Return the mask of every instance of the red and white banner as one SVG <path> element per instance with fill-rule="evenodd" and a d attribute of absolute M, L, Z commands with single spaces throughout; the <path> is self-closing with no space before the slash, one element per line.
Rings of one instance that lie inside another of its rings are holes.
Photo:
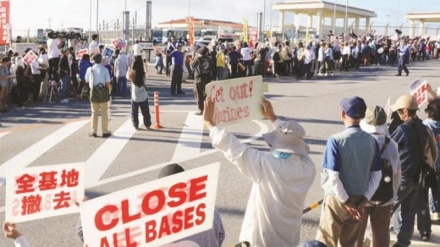
<path fill-rule="evenodd" d="M 23 62 L 28 65 L 29 65 L 33 62 L 38 59 L 38 56 L 31 50 L 26 53 L 26 54 L 23 58 Z"/>
<path fill-rule="evenodd" d="M 6 183 L 6 196 L 5 217 L 7 221 L 15 223 L 68 214 L 79 212 L 79 208 L 75 205 L 75 202 L 83 201 L 84 195 L 85 175 L 84 177 L 85 163 L 77 163 L 75 164 L 69 164 L 57 165 L 34 167 L 22 169 L 12 169 L 7 172 Z"/>
<path fill-rule="evenodd" d="M 215 101 L 215 110 L 214 121 L 218 124 L 223 126 L 241 122 L 248 122 L 252 120 L 263 118 L 260 110 L 260 106 L 262 102 L 263 93 L 267 91 L 267 84 L 264 84 L 261 76 L 255 76 L 253 77 L 245 77 L 222 81 L 215 81 L 206 85 L 205 90 L 207 97 L 214 101 Z"/>
<path fill-rule="evenodd" d="M 88 49 L 81 49 L 79 50 L 78 50 L 74 53 L 76 53 L 75 56 L 77 60 L 81 60 L 83 55 L 86 54 L 88 54 Z"/>
<path fill-rule="evenodd" d="M 152 246 L 160 246 L 212 228 L 214 217 L 215 202 L 220 164 L 217 163 L 190 170 L 126 189 L 82 203 L 80 207 L 84 239 L 88 246 L 112 247 L 129 246 L 133 247 Z"/>
<path fill-rule="evenodd" d="M 410 86 L 410 94 L 416 98 L 417 100 L 418 106 L 420 107 L 423 103 L 428 102 L 428 96 L 427 85 L 427 81 L 425 80 L 422 81 L 420 78 L 417 78 Z"/>
<path fill-rule="evenodd" d="M 10 36 L 9 34 L 10 30 L 10 1 L 8 0 L 0 0 L 0 45 L 4 45 L 9 44 Z"/>

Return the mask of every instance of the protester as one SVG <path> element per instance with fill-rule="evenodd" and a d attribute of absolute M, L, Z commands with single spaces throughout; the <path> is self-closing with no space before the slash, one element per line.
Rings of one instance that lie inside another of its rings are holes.
<path fill-rule="evenodd" d="M 31 86 L 31 90 L 30 90 L 32 94 L 33 102 L 37 102 L 39 101 L 38 96 L 39 96 L 42 79 L 41 78 L 40 64 L 38 60 L 34 60 L 30 65 L 32 75 Z"/>
<path fill-rule="evenodd" d="M 216 55 L 216 64 L 217 68 L 216 79 L 220 81 L 221 80 L 226 79 L 228 78 L 224 78 L 225 64 L 226 63 L 225 56 L 225 49 L 220 49 L 218 53 Z"/>
<path fill-rule="evenodd" d="M 192 66 L 195 71 L 195 76 L 194 93 L 196 100 L 198 106 L 199 112 L 195 113 L 198 115 L 202 115 L 204 110 L 204 102 L 206 98 L 205 87 L 207 84 L 211 82 L 211 76 L 212 72 L 211 68 L 212 60 L 209 54 L 208 48 L 206 46 L 201 49 L 200 55 L 196 57 L 193 61 Z"/>
<path fill-rule="evenodd" d="M 406 65 L 409 61 L 409 57 L 410 49 L 407 45 L 407 42 L 404 38 L 401 42 L 401 44 L 398 49 L 399 56 L 398 67 L 398 74 L 395 75 L 400 77 L 403 69 L 408 77 L 409 74 L 409 71 L 406 66 Z"/>
<path fill-rule="evenodd" d="M 11 61 L 9 57 L 6 56 L 1 59 L 0 70 L 0 113 L 5 113 L 9 111 L 6 108 L 6 101 L 7 97 L 8 87 L 10 80 L 16 76 L 12 75 L 11 75 L 9 68 L 11 64 Z"/>
<path fill-rule="evenodd" d="M 323 170 L 321 176 L 321 185 L 325 193 L 318 230 L 317 239 L 324 243 L 329 247 L 344 246 L 354 246 L 356 242 L 362 221 L 364 217 L 364 208 L 367 202 L 373 195 L 379 184 L 381 176 L 380 157 L 378 147 L 374 138 L 369 134 L 360 129 L 359 125 L 361 120 L 365 117 L 366 105 L 362 98 L 354 96 L 355 97 L 345 98 L 340 102 L 342 120 L 346 128 L 343 131 L 333 135 L 328 139 L 326 149 L 322 163 Z"/>
<path fill-rule="evenodd" d="M 171 59 L 173 67 L 172 79 L 171 84 L 171 93 L 173 96 L 177 96 L 179 94 L 184 94 L 186 93 L 182 91 L 181 86 L 182 83 L 183 71 L 184 55 L 182 51 L 183 45 L 181 44 L 177 44 L 177 46 L 176 50 L 175 50 L 169 54 L 169 58 Z"/>
<path fill-rule="evenodd" d="M 398 116 L 404 123 L 398 126 L 390 137 L 398 144 L 402 171 L 400 187 L 399 186 L 397 205 L 400 205 L 400 216 L 398 212 L 394 213 L 393 218 L 394 231 L 397 233 L 397 242 L 393 247 L 410 246 L 414 230 L 414 219 L 418 208 L 419 192 L 420 191 L 419 178 L 420 172 L 422 168 L 422 163 L 433 165 L 437 157 L 437 149 L 432 132 L 428 129 L 416 115 L 418 108 L 417 99 L 410 95 L 402 95 L 397 100 L 395 104 L 391 106 L 391 111 L 397 111 Z M 419 229 L 421 236 L 426 242 L 430 238 L 430 225 L 423 229 Z"/>
<path fill-rule="evenodd" d="M 23 235 L 22 233 L 17 230 L 16 224 L 15 224 L 8 222 L 4 222 L 3 226 L 3 230 L 5 237 L 9 238 L 14 240 L 14 243 L 15 247 L 31 247 L 31 245 Z"/>
<path fill-rule="evenodd" d="M 89 44 L 88 53 L 92 55 L 96 55 L 96 54 L 100 53 L 99 42 L 99 35 L 97 34 L 93 34 L 92 37 L 92 42 Z"/>
<path fill-rule="evenodd" d="M 116 84 L 116 95 L 125 98 L 127 95 L 127 77 L 126 77 L 129 66 L 128 59 L 124 51 L 121 51 L 118 55 L 118 56 L 114 63 L 114 75 L 116 78 L 117 83 Z M 143 68 L 142 57 L 140 56 L 135 56 L 135 62 L 137 58 L 140 61 Z"/>
<path fill-rule="evenodd" d="M 146 78 L 146 74 L 143 63 L 142 58 L 136 57 L 134 62 L 129 72 L 129 78 L 132 83 L 131 90 L 131 108 L 132 106 L 131 115 L 132 123 L 135 129 L 138 129 L 139 127 L 138 111 L 140 106 L 143 117 L 143 121 L 144 125 L 147 129 L 150 129 L 151 123 L 151 118 L 149 109 L 148 98 L 148 94 L 147 85 L 145 84 Z"/>
<path fill-rule="evenodd" d="M 14 59 L 16 60 L 14 69 L 14 73 L 16 77 L 17 88 L 17 92 L 16 101 L 18 109 L 22 110 L 26 108 L 22 105 L 27 99 L 28 92 L 28 88 L 26 84 L 25 71 L 25 66 L 21 56 L 18 56 Z"/>
<path fill-rule="evenodd" d="M 163 66 L 164 68 L 163 59 L 164 55 L 162 51 L 159 47 L 156 51 L 156 58 L 154 67 L 156 70 L 156 74 L 162 74 Z"/>
<path fill-rule="evenodd" d="M 315 178 L 315 167 L 308 155 L 309 147 L 304 141 L 305 131 L 298 123 L 292 120 L 288 121 L 281 121 L 275 114 L 271 104 L 268 100 L 264 99 L 261 108 L 263 116 L 268 119 L 274 124 L 275 130 L 262 136 L 271 148 L 270 153 L 251 148 L 242 143 L 233 135 L 215 124 L 213 120 L 215 106 L 209 97 L 205 102 L 204 119 L 205 125 L 209 130 L 213 146 L 222 151 L 228 159 L 237 167 L 244 177 L 250 179 L 253 183 L 252 189 L 240 234 L 240 241 L 248 241 L 254 246 L 295 246 L 299 245 L 302 211 L 306 195 Z"/>
<path fill-rule="evenodd" d="M 392 177 L 390 177 L 388 182 L 392 183 L 393 195 L 389 201 L 380 202 L 370 201 L 368 202 L 364 211 L 365 216 L 362 221 L 356 246 L 363 247 L 365 231 L 367 226 L 368 220 L 370 220 L 372 235 L 372 240 L 371 242 L 373 247 L 389 247 L 390 243 L 390 233 L 389 229 L 390 221 L 390 213 L 394 203 L 397 199 L 397 193 L 400 183 L 401 171 L 400 166 L 400 162 L 397 144 L 389 138 L 386 121 L 387 120 L 387 116 L 383 108 L 378 106 L 376 106 L 367 108 L 364 119 L 359 123 L 362 130 L 370 134 L 374 137 L 380 148 L 381 154 L 381 158 L 387 160 L 391 166 L 392 170 Z"/>
<path fill-rule="evenodd" d="M 49 36 L 48 40 L 47 41 L 48 54 L 49 64 L 48 72 L 49 76 L 49 80 L 54 80 L 57 84 L 59 81 L 59 76 L 58 71 L 60 60 L 60 53 L 59 49 L 61 49 L 62 39 L 63 38 L 59 37 Z"/>
<path fill-rule="evenodd" d="M 102 58 L 101 54 L 98 54 L 93 57 L 95 64 L 93 67 L 88 68 L 85 77 L 86 82 L 88 82 L 91 90 L 100 83 L 106 86 L 110 91 L 112 88 L 110 74 L 107 68 L 106 68 L 101 64 Z M 99 113 L 99 108 L 101 111 L 102 137 L 106 138 L 112 135 L 111 134 L 108 128 L 108 120 L 109 122 L 108 113 L 108 102 L 98 103 L 91 102 L 92 119 L 91 132 L 89 135 L 91 137 L 97 137 L 97 128 Z"/>
<path fill-rule="evenodd" d="M 166 75 L 169 76 L 170 76 L 171 70 L 170 68 L 172 63 L 172 58 L 171 60 L 170 54 L 177 49 L 177 42 L 176 37 L 172 36 L 170 42 L 167 43 L 166 54 Z"/>
<path fill-rule="evenodd" d="M 61 88 L 60 93 L 61 103 L 67 103 L 70 101 L 67 97 L 67 92 L 69 83 L 70 69 L 69 63 L 68 60 L 68 56 L 70 52 L 67 48 L 63 53 L 63 55 L 60 62 L 59 69 L 60 67 Z"/>
<path fill-rule="evenodd" d="M 90 91 L 89 88 L 88 84 L 84 83 L 86 82 L 85 78 L 88 68 L 92 67 L 94 65 L 90 62 L 90 58 L 89 54 L 84 54 L 81 59 L 79 63 L 80 84 L 78 91 L 78 93 L 82 94 L 80 96 L 81 100 L 82 99 L 84 91 L 88 92 Z M 86 87 L 85 90 L 84 89 L 84 87 Z"/>
<path fill-rule="evenodd" d="M 440 150 L 440 99 L 437 97 L 431 100 L 425 110 L 429 118 L 425 120 L 424 119 L 423 124 L 429 128 L 433 133 L 437 142 L 437 147 L 438 153 Z M 431 210 L 433 214 L 431 219 L 436 222 L 440 221 L 440 179 L 437 179 L 437 186 L 433 186 L 431 189 L 432 198 L 431 203 Z M 435 169 L 437 174 L 437 178 L 440 178 L 440 158 L 435 161 Z"/>
<path fill-rule="evenodd" d="M 231 71 L 230 72 L 232 78 L 237 78 L 238 76 L 238 66 L 241 55 L 237 50 L 236 46 L 232 46 L 232 50 L 228 53 L 228 56 L 230 60 Z"/>

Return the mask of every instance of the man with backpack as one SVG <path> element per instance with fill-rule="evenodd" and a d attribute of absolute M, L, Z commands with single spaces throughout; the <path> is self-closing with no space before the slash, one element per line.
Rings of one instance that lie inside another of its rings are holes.
<path fill-rule="evenodd" d="M 428 165 L 433 165 L 438 156 L 436 143 L 431 130 L 429 130 L 417 116 L 418 105 L 416 98 L 410 95 L 402 95 L 397 100 L 395 104 L 391 106 L 392 112 L 396 111 L 403 124 L 399 125 L 390 137 L 398 144 L 401 166 L 401 180 L 396 205 L 400 205 L 400 215 L 396 212 L 393 216 L 393 220 L 394 230 L 397 234 L 397 242 L 393 247 L 409 246 L 413 235 L 415 215 L 420 204 L 425 202 L 419 202 L 420 179 L 423 166 Z M 431 231 L 429 222 L 426 229 L 419 229 L 422 240 L 429 241 Z M 429 213 L 427 216 L 430 221 Z"/>
<path fill-rule="evenodd" d="M 394 203 L 397 199 L 397 193 L 400 183 L 401 172 L 399 154 L 397 144 L 387 136 L 387 123 L 386 125 L 387 116 L 383 108 L 378 106 L 367 108 L 364 119 L 359 123 L 362 130 L 372 135 L 375 139 L 379 146 L 382 160 L 381 165 L 382 177 L 377 190 L 370 200 L 366 205 L 364 212 L 364 218 L 361 222 L 361 225 L 356 246 L 362 247 L 364 242 L 364 236 L 368 221 L 370 220 L 372 231 L 372 246 L 379 247 L 388 247 L 390 243 L 390 233 L 389 229 L 390 221 L 390 213 Z"/>
<path fill-rule="evenodd" d="M 199 112 L 195 113 L 198 115 L 202 115 L 204 110 L 204 102 L 206 98 L 205 87 L 207 84 L 211 82 L 212 74 L 213 73 L 212 68 L 212 61 L 211 57 L 209 53 L 209 50 L 206 46 L 201 49 L 200 55 L 196 57 L 192 64 L 195 71 L 195 76 L 194 93 L 196 100 L 198 106 Z"/>

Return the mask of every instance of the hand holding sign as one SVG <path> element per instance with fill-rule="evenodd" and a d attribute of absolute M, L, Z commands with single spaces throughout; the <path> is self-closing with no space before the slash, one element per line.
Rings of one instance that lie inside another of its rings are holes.
<path fill-rule="evenodd" d="M 9 238 L 14 239 L 14 240 L 20 236 L 22 236 L 22 234 L 17 230 L 16 225 L 16 224 L 8 222 L 4 222 L 3 226 L 3 230 L 5 237 Z"/>
<path fill-rule="evenodd" d="M 263 101 L 261 105 L 261 111 L 263 116 L 272 122 L 276 120 L 277 118 L 277 117 L 274 112 L 273 108 L 271 104 L 267 99 L 263 98 Z"/>

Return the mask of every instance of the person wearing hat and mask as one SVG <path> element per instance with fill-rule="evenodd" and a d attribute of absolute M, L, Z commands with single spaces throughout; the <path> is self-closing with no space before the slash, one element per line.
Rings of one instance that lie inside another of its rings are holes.
<path fill-rule="evenodd" d="M 259 151 L 242 143 L 233 135 L 214 123 L 214 103 L 208 98 L 205 102 L 203 118 L 205 125 L 209 130 L 213 146 L 223 152 L 226 158 L 236 166 L 245 178 L 253 182 L 252 189 L 241 230 L 239 241 L 248 241 L 254 246 L 260 247 L 267 246 L 299 246 L 302 211 L 307 193 L 315 178 L 315 167 L 308 155 L 309 147 L 304 141 L 305 132 L 302 126 L 295 121 L 281 121 L 275 114 L 271 104 L 268 100 L 264 99 L 261 107 L 262 115 L 273 123 L 275 130 L 262 136 L 270 147 L 270 152 Z"/>
<path fill-rule="evenodd" d="M 393 218 L 394 231 L 397 233 L 397 242 L 393 247 L 410 246 L 414 230 L 414 221 L 420 199 L 419 194 L 420 190 L 419 179 L 422 163 L 424 162 L 433 166 L 438 155 L 436 143 L 431 130 L 429 130 L 417 116 L 418 104 L 416 98 L 410 95 L 402 95 L 397 100 L 395 104 L 391 106 L 391 111 L 396 111 L 403 123 L 396 128 L 390 137 L 398 144 L 401 166 L 401 181 L 398 193 L 398 198 L 395 204 L 400 205 L 400 218 L 398 213 L 394 213 Z M 430 218 L 428 209 L 426 224 L 418 226 L 423 241 L 428 241 L 430 237 Z M 418 217 L 424 217 L 421 213 Z M 422 202 L 421 206 L 426 204 Z"/>
<path fill-rule="evenodd" d="M 359 125 L 365 115 L 366 105 L 362 98 L 354 96 L 354 97 L 345 98 L 340 102 L 341 112 L 341 117 L 345 127 L 343 131 L 333 135 L 328 139 L 324 156 L 322 162 L 321 185 L 324 191 L 324 199 L 318 231 L 317 239 L 330 247 L 343 246 L 354 246 L 357 240 L 358 234 L 364 214 L 364 208 L 367 202 L 373 195 L 379 184 L 381 176 L 381 171 L 379 149 L 374 137 L 361 129 Z"/>
<path fill-rule="evenodd" d="M 369 218 L 372 230 L 372 246 L 377 247 L 388 247 L 390 243 L 390 232 L 389 230 L 390 220 L 389 216 L 394 203 L 397 199 L 397 193 L 400 183 L 401 171 L 400 166 L 400 162 L 397 144 L 392 140 L 390 140 L 387 130 L 387 116 L 383 108 L 378 106 L 376 106 L 367 108 L 364 119 L 359 123 L 362 130 L 370 134 L 374 137 L 380 148 L 381 152 L 381 158 L 388 161 L 392 168 L 392 178 L 388 178 L 392 181 L 393 194 L 393 198 L 387 202 L 381 202 L 381 205 L 376 205 L 380 203 L 369 201 L 366 206 L 364 212 L 364 217 L 361 223 L 361 227 L 359 232 L 357 244 L 356 246 L 361 247 L 363 246 L 365 232 Z"/>

